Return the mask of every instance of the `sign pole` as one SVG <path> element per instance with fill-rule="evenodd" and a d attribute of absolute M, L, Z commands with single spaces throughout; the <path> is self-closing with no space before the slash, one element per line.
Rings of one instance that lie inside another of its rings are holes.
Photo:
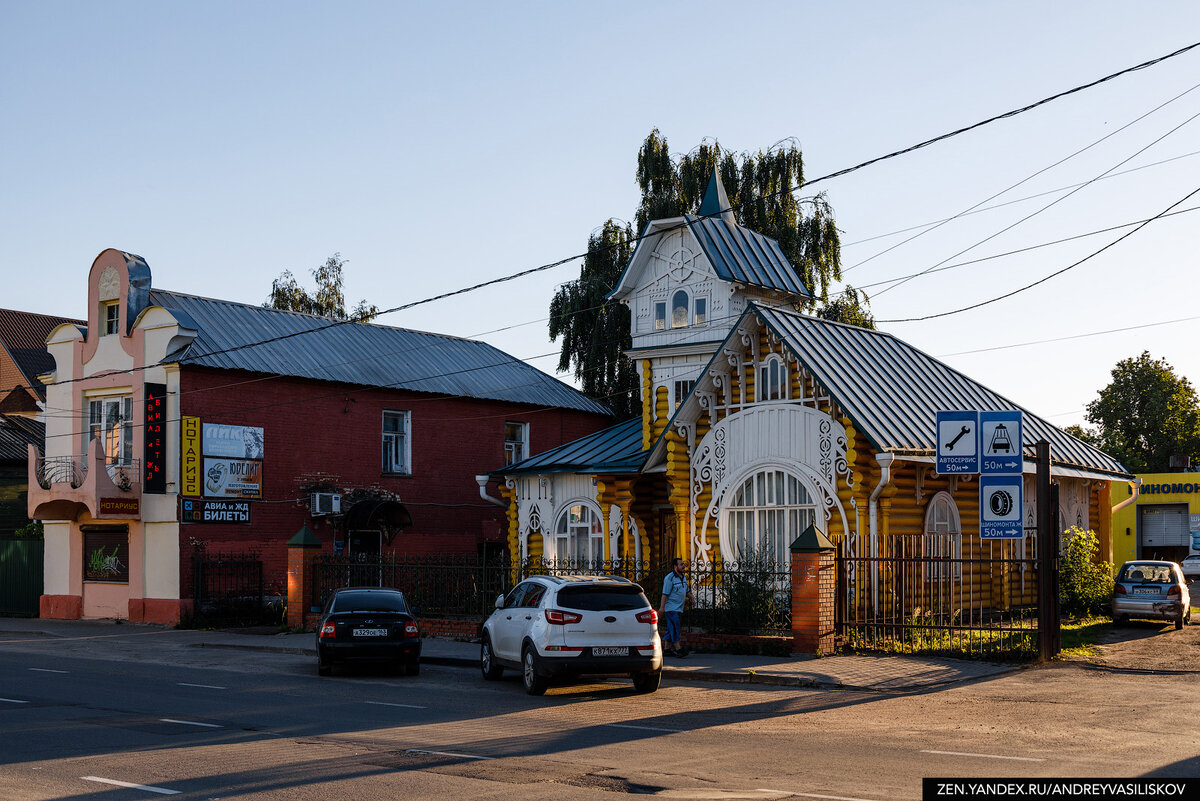
<path fill-rule="evenodd" d="M 1039 440 L 1036 446 L 1037 462 L 1036 485 L 1037 498 L 1038 616 L 1039 638 L 1039 654 L 1041 661 L 1049 661 L 1059 653 L 1061 640 L 1058 587 L 1057 485 L 1052 485 L 1050 471 L 1051 452 L 1050 443 L 1045 440 Z"/>

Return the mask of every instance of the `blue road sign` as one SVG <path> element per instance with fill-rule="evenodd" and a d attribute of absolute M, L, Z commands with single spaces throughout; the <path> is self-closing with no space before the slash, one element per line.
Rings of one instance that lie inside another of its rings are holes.
<path fill-rule="evenodd" d="M 979 450 L 978 433 L 979 413 L 975 411 L 937 411 L 935 441 L 937 451 L 936 458 L 936 471 L 940 474 L 975 474 L 979 472 Z"/>
<path fill-rule="evenodd" d="M 1022 412 L 1018 411 L 984 411 L 979 413 L 980 445 L 980 473 L 984 475 L 1021 475 L 1023 468 L 1022 437 Z"/>
<path fill-rule="evenodd" d="M 1023 479 L 1019 476 L 980 476 L 980 538 L 984 540 L 1001 539 L 1024 539 L 1023 513 Z"/>

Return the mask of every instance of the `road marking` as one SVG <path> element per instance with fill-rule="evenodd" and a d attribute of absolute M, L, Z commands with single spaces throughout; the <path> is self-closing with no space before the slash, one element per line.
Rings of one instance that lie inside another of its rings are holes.
<path fill-rule="evenodd" d="M 769 793 L 778 793 L 800 797 L 822 799 L 830 799 L 834 801 L 875 801 L 872 799 L 864 799 L 853 797 L 847 797 L 830 795 L 814 794 L 789 791 L 765 789 L 757 789 L 756 792 Z"/>
<path fill-rule="evenodd" d="M 224 690 L 228 688 L 221 686 L 198 684 L 186 683 L 180 682 L 176 684 L 180 686 L 200 688 L 213 689 Z"/>
<path fill-rule="evenodd" d="M 28 670 L 38 672 L 45 672 L 61 674 L 66 674 L 70 671 L 53 669 L 32 668 L 28 668 Z"/>
<path fill-rule="evenodd" d="M 426 709 L 429 707 L 425 706 L 406 704 L 370 701 L 364 702 L 373 705 L 380 705 L 394 707 L 416 709 Z"/>
<path fill-rule="evenodd" d="M 1020 761 L 1043 762 L 1047 760 L 1039 758 L 1000 755 L 976 753 L 957 752 L 930 750 L 923 750 L 919 752 L 931 754 L 986 758 Z"/>
<path fill-rule="evenodd" d="M 181 791 L 158 787 L 125 782 L 116 780 L 93 776 L 79 777 L 83 780 L 127 788 L 137 789 L 166 795 L 171 794 L 179 794 Z"/>
<path fill-rule="evenodd" d="M 10 703 L 17 704 L 25 704 L 30 702 L 26 700 L 21 700 L 4 698 L 0 698 L 0 702 Z"/>
<path fill-rule="evenodd" d="M 159 719 L 163 722 L 201 727 L 214 728 L 222 728 L 222 725 L 208 723 L 171 719 Z"/>
<path fill-rule="evenodd" d="M 444 752 L 428 750 L 414 749 L 407 749 L 405 753 L 446 756 L 451 757 L 481 760 L 493 760 L 493 757 L 466 754 L 450 752 Z"/>
<path fill-rule="evenodd" d="M 675 733 L 681 733 L 688 730 L 657 727 L 642 726 L 625 724 L 603 724 L 609 727 L 662 732 Z"/>

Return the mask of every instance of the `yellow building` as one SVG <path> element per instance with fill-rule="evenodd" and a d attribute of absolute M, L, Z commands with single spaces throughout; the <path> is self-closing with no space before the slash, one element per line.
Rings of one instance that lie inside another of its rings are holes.
<path fill-rule="evenodd" d="M 1124 562 L 1135 559 L 1166 559 L 1178 561 L 1197 549 L 1193 547 L 1192 532 L 1200 533 L 1200 472 L 1143 474 L 1136 477 L 1141 487 L 1133 486 L 1114 492 L 1113 530 L 1114 534 L 1113 561 L 1115 569 Z"/>

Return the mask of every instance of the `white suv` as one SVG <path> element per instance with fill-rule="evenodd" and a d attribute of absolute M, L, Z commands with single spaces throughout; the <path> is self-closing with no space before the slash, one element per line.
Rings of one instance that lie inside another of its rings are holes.
<path fill-rule="evenodd" d="M 531 576 L 497 599 L 495 612 L 483 623 L 480 665 L 484 679 L 497 680 L 505 667 L 520 670 L 526 692 L 532 695 L 544 694 L 549 678 L 562 675 L 574 677 L 582 674 L 631 675 L 636 691 L 650 693 L 659 688 L 662 665 L 662 649 L 657 627 L 658 617 L 639 585 L 623 578 L 608 576 Z"/>

